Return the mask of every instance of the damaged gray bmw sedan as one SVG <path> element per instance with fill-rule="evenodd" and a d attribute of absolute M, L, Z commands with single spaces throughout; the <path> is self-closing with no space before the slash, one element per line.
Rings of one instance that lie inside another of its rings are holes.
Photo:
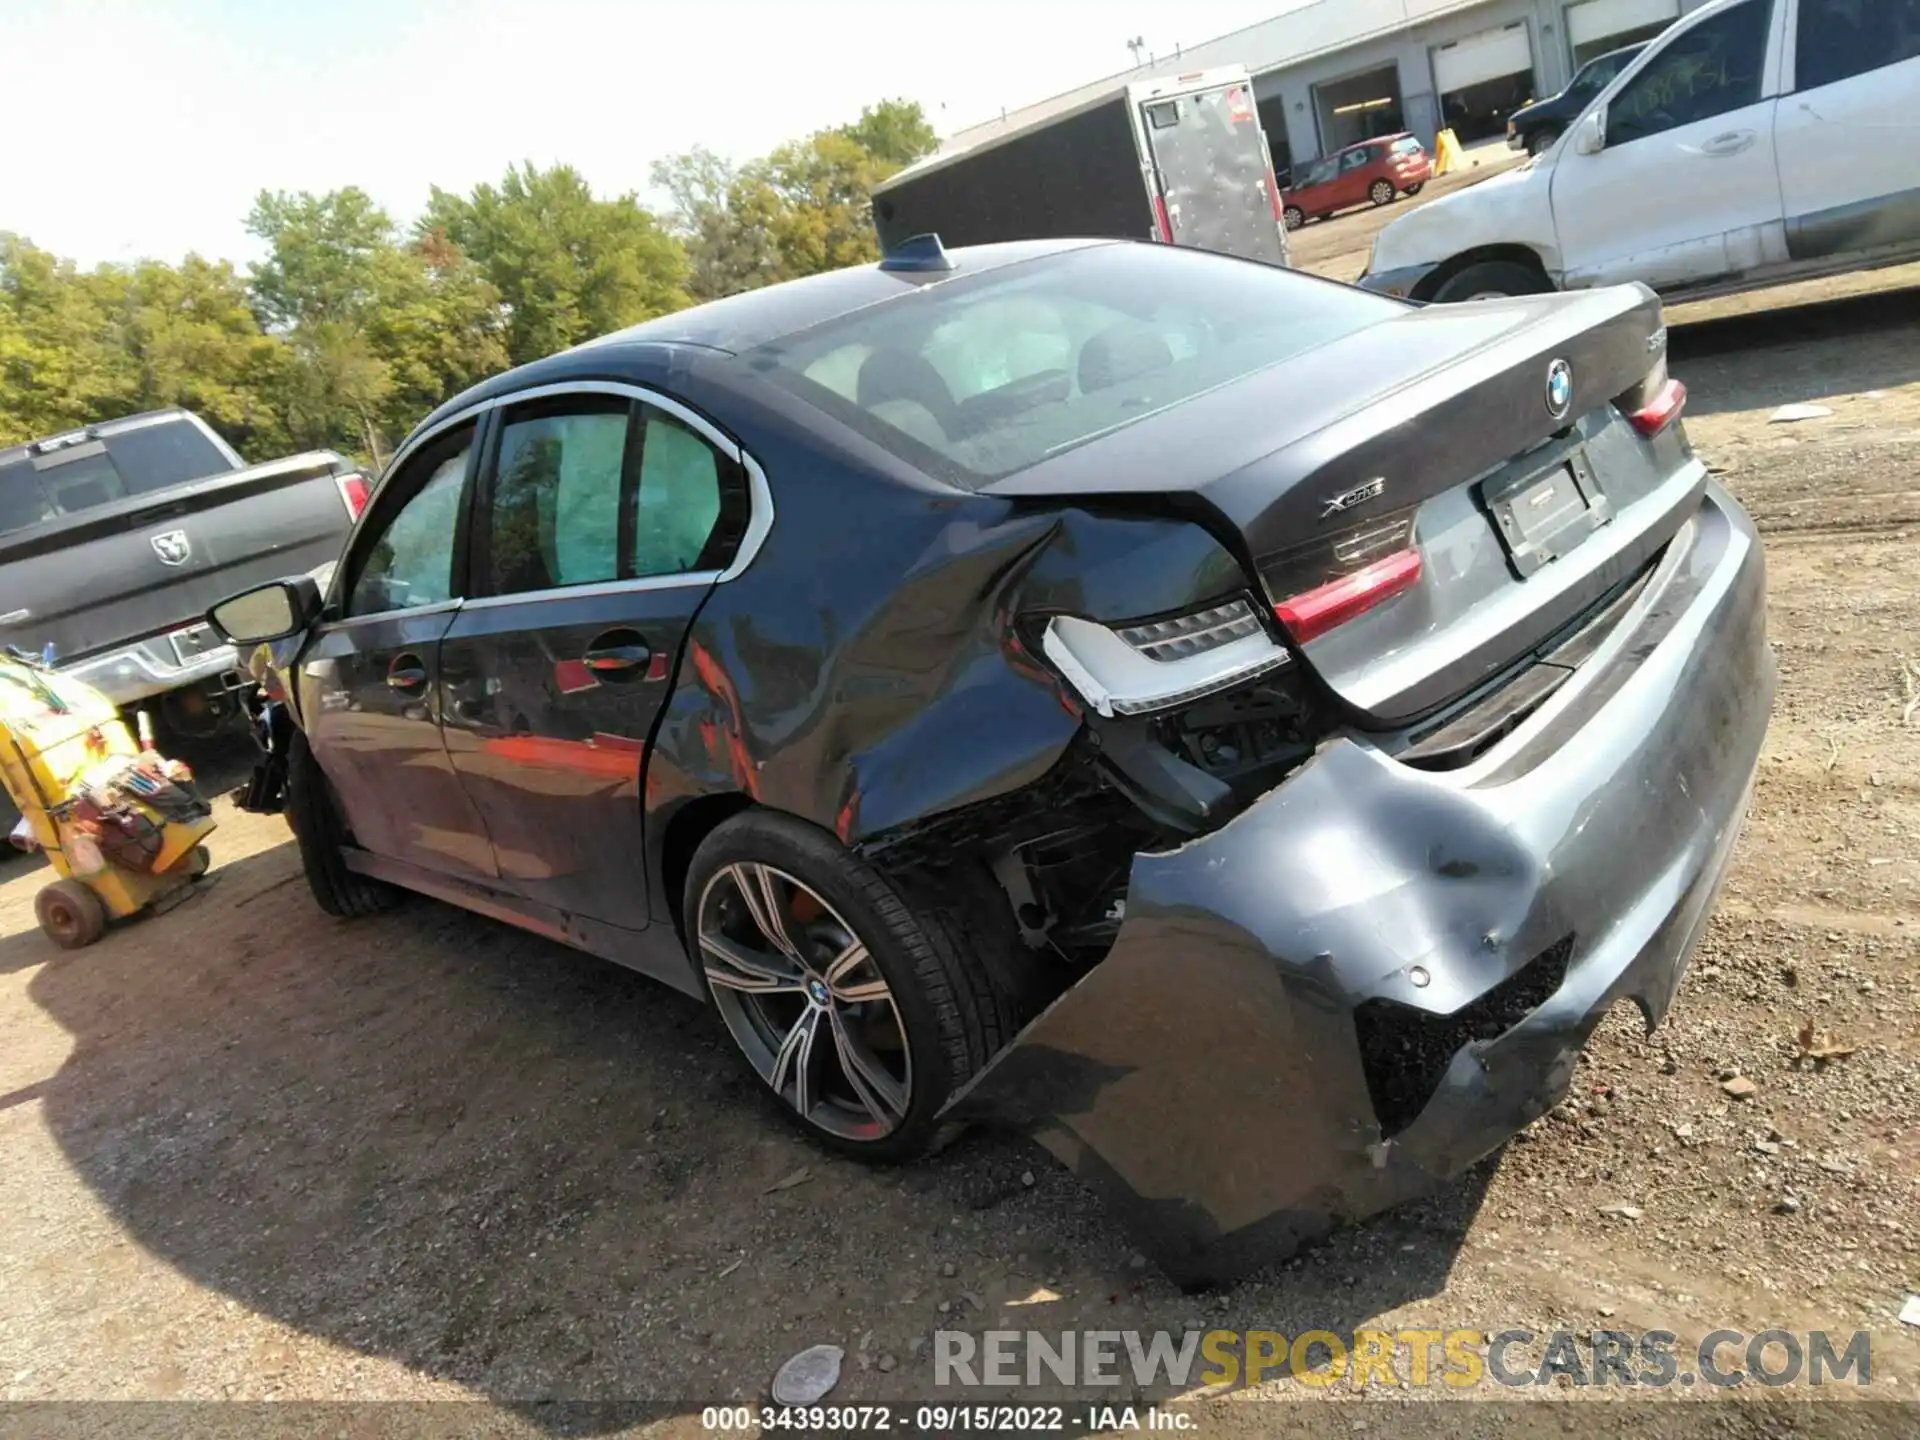
<path fill-rule="evenodd" d="M 403 444 L 323 592 L 307 577 L 233 596 L 209 618 L 268 664 L 250 808 L 286 812 L 321 908 L 357 916 L 422 891 L 636 968 L 712 1004 L 744 1062 L 807 1134 L 855 1157 L 908 1158 L 955 1120 L 1023 1125 L 1123 1210 L 1156 1260 L 1183 1282 L 1222 1279 L 1456 1176 L 1562 1097 L 1593 1028 L 1619 1002 L 1659 1022 L 1705 921 L 1743 821 L 1774 688 L 1758 536 L 1688 446 L 1659 301 L 1641 286 L 1423 309 L 1296 273 L 1168 246 L 1068 241 L 945 251 L 929 237 L 874 265 L 774 287 L 661 318 L 488 381 L 440 408 Z"/>

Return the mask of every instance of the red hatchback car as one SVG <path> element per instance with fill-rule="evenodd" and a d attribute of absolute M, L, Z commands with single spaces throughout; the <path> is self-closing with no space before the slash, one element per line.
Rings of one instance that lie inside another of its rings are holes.
<path fill-rule="evenodd" d="M 1301 167 L 1283 198 L 1284 221 L 1288 230 L 1296 230 L 1309 221 L 1324 218 L 1366 203 L 1385 207 L 1399 194 L 1416 195 L 1433 175 L 1433 162 L 1419 139 L 1409 133 L 1372 139 Z"/>

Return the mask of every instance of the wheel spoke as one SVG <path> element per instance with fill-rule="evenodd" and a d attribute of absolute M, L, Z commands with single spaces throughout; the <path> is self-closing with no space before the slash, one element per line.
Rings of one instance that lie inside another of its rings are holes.
<path fill-rule="evenodd" d="M 758 929 L 780 953 L 798 962 L 800 955 L 787 930 L 785 916 L 780 902 L 774 873 L 768 866 L 746 862 L 729 866 L 729 872 Z"/>
<path fill-rule="evenodd" d="M 808 1005 L 783 1041 L 774 1057 L 769 1083 L 776 1092 L 786 1098 L 804 1118 L 814 1108 L 810 1073 L 812 1053 L 822 1011 L 817 1007 Z M 789 1083 L 794 1091 L 788 1096 Z"/>
<path fill-rule="evenodd" d="M 848 1031 L 843 1018 L 837 1010 L 829 1010 L 829 1015 L 833 1039 L 843 1073 L 861 1104 L 877 1122 L 889 1129 L 905 1116 L 909 1101 L 905 1088 L 880 1065 Z"/>
<path fill-rule="evenodd" d="M 805 987 L 803 977 L 769 957 L 758 954 L 723 936 L 702 932 L 699 938 L 702 949 L 720 963 L 706 963 L 703 968 L 710 983 L 729 989 L 751 994 L 801 993 Z"/>
<path fill-rule="evenodd" d="M 855 1004 L 890 998 L 890 992 L 884 980 L 875 972 L 870 979 L 856 979 L 856 974 L 864 967 L 873 969 L 867 947 L 857 939 L 853 939 L 827 967 L 823 977 L 834 997 L 842 1003 Z"/>

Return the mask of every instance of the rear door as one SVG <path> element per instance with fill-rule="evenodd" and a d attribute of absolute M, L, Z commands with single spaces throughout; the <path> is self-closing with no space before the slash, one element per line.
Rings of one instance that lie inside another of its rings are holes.
<path fill-rule="evenodd" d="M 738 452 L 724 437 L 667 398 L 624 387 L 570 387 L 503 408 L 477 511 L 473 569 L 478 593 L 456 617 L 442 649 L 446 740 L 454 765 L 491 833 L 501 881 L 534 902 L 635 931 L 648 925 L 641 787 L 644 759 L 692 620 L 740 544 L 750 507 Z"/>
<path fill-rule="evenodd" d="M 382 856 L 461 877 L 488 879 L 496 874 L 491 842 L 451 763 L 441 737 L 438 686 L 441 641 L 458 614 L 465 585 L 460 561 L 475 454 L 476 425 L 470 421 L 438 436 L 407 457 L 374 497 L 374 509 L 354 540 L 334 592 L 333 611 L 300 657 L 298 680 L 302 725 L 359 847 Z"/>
<path fill-rule="evenodd" d="M 1640 280 L 1660 289 L 1697 284 L 1787 258 L 1774 138 L 1780 49 L 1773 0 L 1742 0 L 1671 30 L 1607 100 L 1605 146 L 1598 154 L 1581 155 L 1571 143 L 1560 147 L 1553 160 L 1552 202 L 1567 289 Z"/>
<path fill-rule="evenodd" d="M 1798 0 L 1791 70 L 1795 82 L 1778 110 L 1777 143 L 1789 254 L 1804 261 L 1920 245 L 1920 0 Z"/>
<path fill-rule="evenodd" d="M 1178 93 L 1136 97 L 1138 121 L 1173 243 L 1279 264 L 1287 264 L 1287 250 L 1268 150 L 1249 80 L 1237 79 L 1221 85 Z"/>

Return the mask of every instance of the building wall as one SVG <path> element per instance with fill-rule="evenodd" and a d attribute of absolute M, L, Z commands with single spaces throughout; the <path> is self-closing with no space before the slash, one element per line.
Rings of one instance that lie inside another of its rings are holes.
<path fill-rule="evenodd" d="M 1557 93 L 1570 81 L 1573 68 L 1562 0 L 1487 0 L 1330 53 L 1323 53 L 1304 62 L 1266 70 L 1255 76 L 1255 90 L 1264 116 L 1275 114 L 1274 100 L 1287 119 L 1286 145 L 1296 163 L 1320 156 L 1325 150 L 1313 87 L 1391 65 L 1397 70 L 1405 125 L 1431 147 L 1438 133 L 1441 112 L 1431 57 L 1432 48 L 1519 20 L 1527 22 L 1534 59 L 1536 99 Z M 1708 0 L 1680 0 L 1683 14 L 1698 8 Z M 1232 57 L 1218 56 L 1214 64 Z"/>

